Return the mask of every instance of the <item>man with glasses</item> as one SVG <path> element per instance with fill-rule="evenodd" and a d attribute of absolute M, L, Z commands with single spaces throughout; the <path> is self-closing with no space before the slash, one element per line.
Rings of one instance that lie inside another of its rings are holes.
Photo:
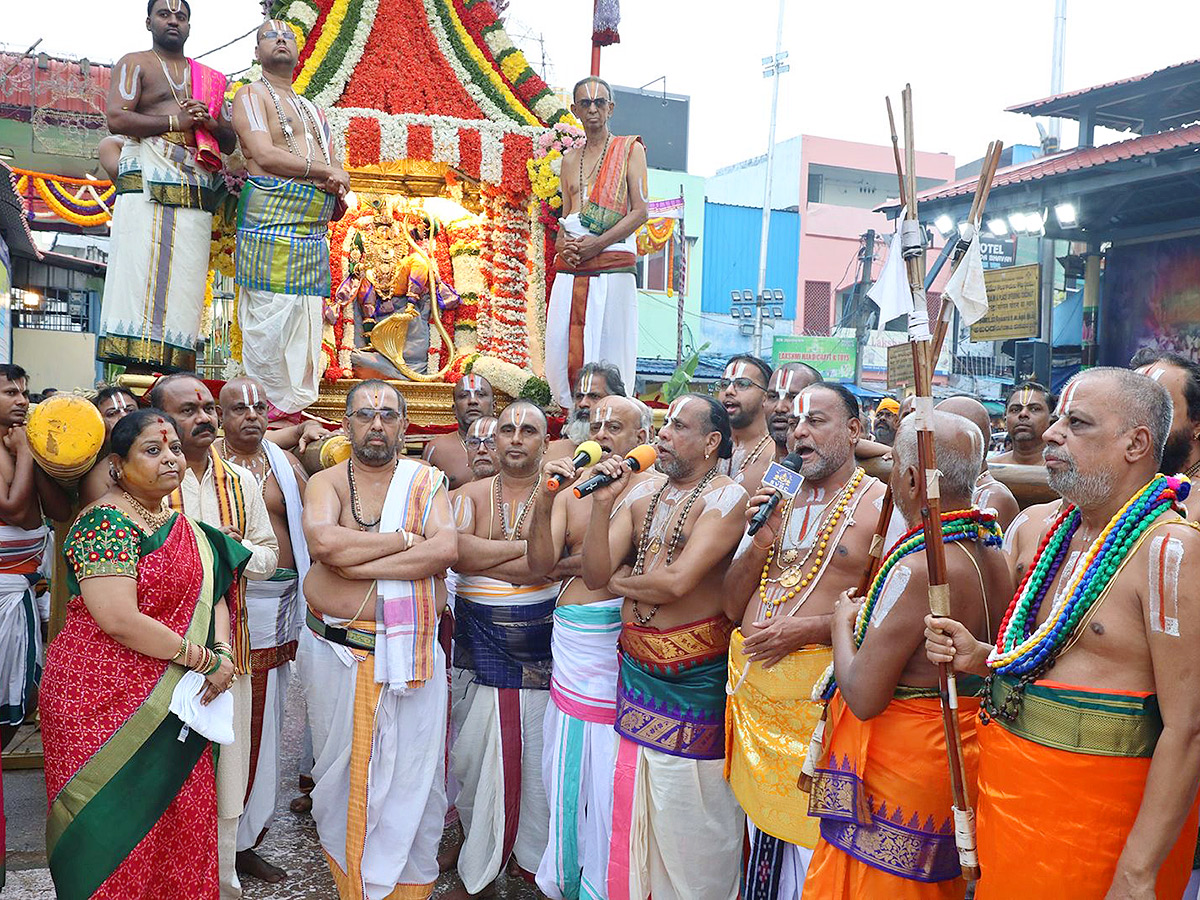
<path fill-rule="evenodd" d="M 262 67 L 261 78 L 241 88 L 234 99 L 233 120 L 250 173 L 239 198 L 235 281 L 240 289 L 238 315 L 243 337 L 243 363 L 247 374 L 263 384 L 271 405 L 284 415 L 299 412 L 317 399 L 320 364 L 323 303 L 331 294 L 327 225 L 346 209 L 342 198 L 349 189 L 349 175 L 333 160 L 330 129 L 323 112 L 309 100 L 296 94 L 291 86 L 298 53 L 295 34 L 286 23 L 269 19 L 258 29 L 255 57 Z"/>
<path fill-rule="evenodd" d="M 437 436 L 431 439 L 426 445 L 423 457 L 427 462 L 441 469 L 447 478 L 449 488 L 453 490 L 472 480 L 470 453 L 467 443 L 470 426 L 480 418 L 494 416 L 494 395 L 492 386 L 483 376 L 467 373 L 455 384 L 453 395 L 454 410 L 458 428 L 456 432 Z"/>
<path fill-rule="evenodd" d="M 408 424 L 403 396 L 389 383 L 367 379 L 348 392 L 343 428 L 351 443 L 351 458 L 313 476 L 305 493 L 304 527 L 313 564 L 303 586 L 309 609 L 296 658 L 306 690 L 315 757 L 312 814 L 340 897 L 429 896 L 438 875 L 437 853 L 446 811 L 445 772 L 447 693 L 444 652 L 436 640 L 439 609 L 435 579 L 457 560 L 458 550 L 449 499 L 440 470 L 403 457 L 403 436 Z"/>
<path fill-rule="evenodd" d="M 765 361 L 750 355 L 733 356 L 728 362 L 722 378 L 716 382 L 715 393 L 730 419 L 733 437 L 733 455 L 721 463 L 721 473 L 729 476 L 737 483 L 757 487 L 774 457 L 774 448 L 767 424 L 765 403 L 772 371 Z"/>
<path fill-rule="evenodd" d="M 567 409 L 581 368 L 586 360 L 607 359 L 617 366 L 625 383 L 632 383 L 636 373 L 637 326 L 636 253 L 634 234 L 647 218 L 647 175 L 645 149 L 639 136 L 612 136 L 607 125 L 615 107 L 608 83 L 592 75 L 579 81 L 574 87 L 572 111 L 583 125 L 587 146 L 569 149 L 562 159 L 562 217 L 556 241 L 556 275 L 549 304 L 546 335 L 546 372 L 554 400 Z"/>
<path fill-rule="evenodd" d="M 530 570 L 528 551 L 535 498 L 542 480 L 541 465 L 548 439 L 545 414 L 530 401 L 517 399 L 502 411 L 496 433 L 499 471 L 493 478 L 469 483 L 458 497 L 459 562 L 455 604 L 453 721 L 456 733 L 451 757 L 453 773 L 460 786 L 456 802 L 465 832 L 457 869 L 469 895 L 485 890 L 512 859 L 531 881 L 547 844 L 549 813 L 542 775 L 542 738 L 551 667 L 550 637 L 558 583 Z"/>

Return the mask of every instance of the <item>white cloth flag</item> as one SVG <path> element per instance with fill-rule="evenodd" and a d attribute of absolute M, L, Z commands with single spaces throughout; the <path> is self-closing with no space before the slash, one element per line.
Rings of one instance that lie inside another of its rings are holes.
<path fill-rule="evenodd" d="M 880 308 L 880 326 L 902 315 L 907 315 L 913 312 L 914 304 L 902 253 L 901 227 L 904 220 L 904 210 L 897 220 L 897 226 L 889 247 L 888 257 L 879 278 L 868 291 L 867 297 Z"/>
<path fill-rule="evenodd" d="M 972 325 L 985 316 L 988 310 L 988 303 L 979 236 L 977 231 L 973 237 L 965 255 L 947 283 L 944 292 L 957 309 L 964 325 Z"/>

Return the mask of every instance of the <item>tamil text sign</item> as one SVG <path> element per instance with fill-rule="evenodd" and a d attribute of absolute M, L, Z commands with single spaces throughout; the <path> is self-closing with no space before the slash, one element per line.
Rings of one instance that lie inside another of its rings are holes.
<path fill-rule="evenodd" d="M 887 350 L 887 385 L 889 390 L 895 390 L 910 386 L 915 386 L 915 374 L 914 370 L 912 345 L 906 342 L 889 346 Z"/>
<path fill-rule="evenodd" d="M 989 306 L 988 313 L 971 327 L 971 341 L 1020 339 L 1036 336 L 1039 328 L 1040 264 L 991 270 L 984 273 Z"/>

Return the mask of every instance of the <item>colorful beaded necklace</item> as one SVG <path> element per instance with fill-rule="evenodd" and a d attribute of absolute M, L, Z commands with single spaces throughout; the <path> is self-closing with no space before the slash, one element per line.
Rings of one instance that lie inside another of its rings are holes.
<path fill-rule="evenodd" d="M 869 587 L 863 604 L 858 613 L 854 629 L 855 647 L 861 647 L 888 576 L 894 567 L 906 556 L 922 551 L 925 547 L 925 535 L 923 525 L 917 525 L 902 535 L 885 557 Z M 946 544 L 967 540 L 981 542 L 986 546 L 1001 546 L 1002 532 L 995 514 L 975 509 L 968 509 L 941 513 L 942 541 Z M 814 689 L 813 696 L 828 700 L 836 687 L 831 664 Z"/>
<path fill-rule="evenodd" d="M 995 672 L 1032 679 L 1047 668 L 1070 641 L 1076 629 L 1110 582 L 1138 540 L 1160 515 L 1188 496 L 1190 484 L 1186 478 L 1157 475 L 1125 504 L 1091 544 L 1061 594 L 1063 598 L 1051 610 L 1045 621 L 1034 629 L 1034 623 L 1041 605 L 1062 564 L 1082 517 L 1075 505 L 1068 505 L 1059 515 L 1039 546 L 1037 554 L 1002 621 L 997 642 L 989 657 L 988 664 Z"/>
<path fill-rule="evenodd" d="M 767 590 L 769 569 L 778 547 L 782 550 L 782 540 L 787 531 L 786 520 L 780 528 L 780 534 L 770 548 L 760 577 L 759 592 L 760 602 L 767 618 L 772 618 L 778 608 L 793 598 L 810 584 L 820 571 L 828 543 L 841 518 L 866 475 L 864 468 L 856 468 L 848 482 L 830 503 L 833 508 L 809 551 L 810 555 L 815 552 L 816 557 L 811 568 L 790 587 L 784 584 L 787 589 L 780 597 L 768 599 Z M 807 561 L 807 557 L 798 564 L 786 567 L 799 569 Z M 783 574 L 779 581 L 783 584 Z"/>

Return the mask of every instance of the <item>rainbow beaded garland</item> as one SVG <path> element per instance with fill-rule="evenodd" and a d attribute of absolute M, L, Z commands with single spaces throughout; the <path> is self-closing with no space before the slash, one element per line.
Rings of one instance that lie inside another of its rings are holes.
<path fill-rule="evenodd" d="M 1161 515 L 1189 496 L 1190 484 L 1186 477 L 1157 475 L 1123 506 L 1093 542 L 1060 594 L 1060 598 L 1041 626 L 1033 627 L 1043 601 L 1062 564 L 1082 516 L 1074 504 L 1064 508 L 1042 541 L 1035 558 L 1001 623 L 996 645 L 989 656 L 988 665 L 997 673 L 1032 678 L 1045 669 L 1067 645 L 1093 605 L 1113 578 L 1140 537 Z"/>
<path fill-rule="evenodd" d="M 869 587 L 863 604 L 859 611 L 854 628 L 855 647 L 861 647 L 884 586 L 891 571 L 903 558 L 925 549 L 925 537 L 923 525 L 917 525 L 900 537 L 885 557 Z M 981 541 L 987 546 L 1001 546 L 1003 534 L 994 514 L 973 509 L 946 512 L 941 514 L 943 543 L 948 544 L 965 540 Z M 827 700 L 831 698 L 836 687 L 831 664 L 814 689 L 813 696 Z"/>

